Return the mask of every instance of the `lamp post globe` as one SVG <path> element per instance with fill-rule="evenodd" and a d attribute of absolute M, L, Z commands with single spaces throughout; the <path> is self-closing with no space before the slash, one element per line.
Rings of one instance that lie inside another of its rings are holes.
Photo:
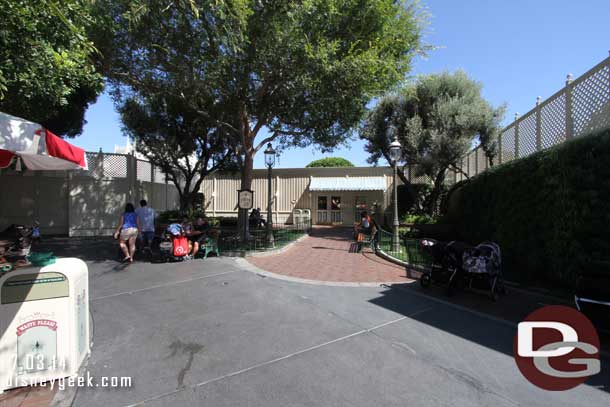
<path fill-rule="evenodd" d="M 272 146 L 269 142 L 264 152 L 265 159 L 265 163 L 268 169 L 268 199 L 267 214 L 266 233 L 266 237 L 267 243 L 269 247 L 273 247 L 274 245 L 273 227 L 272 212 L 273 198 L 272 189 L 272 169 L 275 164 L 276 156 L 276 152 Z"/>
<path fill-rule="evenodd" d="M 271 143 L 267 143 L 267 147 L 264 151 L 265 161 L 266 166 L 271 168 L 274 167 L 275 163 L 276 156 L 276 152 L 273 148 Z"/>

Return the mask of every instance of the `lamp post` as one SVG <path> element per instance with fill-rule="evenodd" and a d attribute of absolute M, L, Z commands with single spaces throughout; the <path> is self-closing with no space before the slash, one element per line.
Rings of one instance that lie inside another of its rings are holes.
<path fill-rule="evenodd" d="M 267 231 L 267 243 L 269 247 L 274 247 L 274 239 L 272 225 L 273 227 L 272 214 L 272 169 L 275 164 L 276 152 L 272 147 L 271 143 L 268 143 L 267 147 L 264 152 L 265 160 L 268 170 L 268 196 L 267 219 L 266 227 Z"/>
<path fill-rule="evenodd" d="M 390 125 L 387 131 L 388 138 L 393 138 L 393 142 L 389 144 L 388 152 L 393 168 L 393 209 L 394 213 L 393 230 L 393 235 L 392 248 L 394 252 L 400 252 L 399 233 L 398 204 L 397 189 L 397 162 L 401 156 L 401 149 L 402 147 L 397 138 L 398 134 L 397 130 L 394 126 Z"/>

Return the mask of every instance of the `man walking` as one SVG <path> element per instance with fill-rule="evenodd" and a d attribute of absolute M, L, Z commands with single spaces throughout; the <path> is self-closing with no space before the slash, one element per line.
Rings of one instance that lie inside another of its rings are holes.
<path fill-rule="evenodd" d="M 140 221 L 141 225 L 141 229 L 140 240 L 142 247 L 143 251 L 146 250 L 150 251 L 155 231 L 155 213 L 154 209 L 147 206 L 147 202 L 144 198 L 140 202 L 140 208 L 136 209 L 136 213 Z"/>

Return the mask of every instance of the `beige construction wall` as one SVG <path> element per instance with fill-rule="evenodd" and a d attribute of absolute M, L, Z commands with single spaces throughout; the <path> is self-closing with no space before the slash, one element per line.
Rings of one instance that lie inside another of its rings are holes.
<path fill-rule="evenodd" d="M 164 178 L 148 162 L 136 159 L 131 155 L 87 153 L 89 171 L 27 171 L 19 172 L 4 169 L 0 174 L 0 231 L 13 223 L 31 225 L 36 219 L 40 222 L 42 234 L 49 235 L 91 236 L 112 234 L 126 203 L 131 202 L 137 205 L 140 199 L 146 199 L 151 207 L 159 211 L 179 208 L 179 198 L 177 190 L 171 183 L 166 183 Z"/>
<path fill-rule="evenodd" d="M 318 192 L 310 192 L 308 188 L 312 176 L 318 177 L 363 176 L 386 176 L 387 191 L 363 191 L 359 192 L 341 191 L 342 205 L 345 210 L 344 217 L 345 223 L 352 223 L 356 195 L 364 195 L 370 198 L 370 202 L 376 200 L 383 209 L 387 208 L 391 201 L 392 170 L 388 167 L 351 167 L 349 168 L 314 168 L 274 169 L 272 173 L 272 190 L 274 194 L 273 219 L 275 223 L 292 223 L 292 210 L 297 209 L 311 209 L 313 218 L 315 223 L 315 213 Z M 224 174 L 218 173 L 210 176 L 203 181 L 202 190 L 204 197 L 204 206 L 207 213 L 213 216 L 237 216 L 237 192 L 240 188 L 239 174 Z M 267 170 L 255 170 L 252 185 L 254 193 L 254 207 L 260 208 L 265 214 L 267 210 Z M 321 195 L 331 195 L 333 192 L 325 192 Z"/>

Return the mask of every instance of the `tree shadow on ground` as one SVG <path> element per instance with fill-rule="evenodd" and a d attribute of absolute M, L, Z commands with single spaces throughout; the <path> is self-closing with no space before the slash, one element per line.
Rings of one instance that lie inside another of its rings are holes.
<path fill-rule="evenodd" d="M 545 305 L 553 304 L 551 297 L 533 295 L 528 293 L 510 290 L 507 296 L 503 297 L 497 302 L 493 302 L 486 296 L 467 291 L 461 291 L 450 297 L 445 296 L 443 287 L 432 287 L 424 290 L 419 284 L 394 284 L 386 287 L 380 296 L 369 301 L 374 304 L 435 328 L 506 355 L 513 357 L 513 338 L 516 333 L 517 323 L 521 321 L 532 311 Z M 600 338 L 602 351 L 601 360 L 601 372 L 587 380 L 586 384 L 610 393 L 610 337 L 608 333 L 600 332 Z M 424 312 L 413 315 L 413 307 L 412 302 L 406 301 L 404 297 L 411 294 L 418 296 L 423 299 L 427 298 L 434 299 L 441 302 L 441 307 L 447 312 Z M 490 319 L 497 321 L 498 330 L 490 329 Z M 462 313 L 470 311 L 469 316 L 465 320 Z M 506 331 L 510 334 L 501 336 L 499 331 Z M 571 305 L 566 303 L 557 302 L 562 305 Z"/>
<path fill-rule="evenodd" d="M 58 257 L 75 257 L 85 261 L 100 262 L 111 260 L 120 260 L 120 255 L 117 241 L 110 237 L 74 237 L 70 238 L 64 237 L 59 238 L 47 238 L 32 247 L 32 251 L 37 252 L 51 252 Z"/>

